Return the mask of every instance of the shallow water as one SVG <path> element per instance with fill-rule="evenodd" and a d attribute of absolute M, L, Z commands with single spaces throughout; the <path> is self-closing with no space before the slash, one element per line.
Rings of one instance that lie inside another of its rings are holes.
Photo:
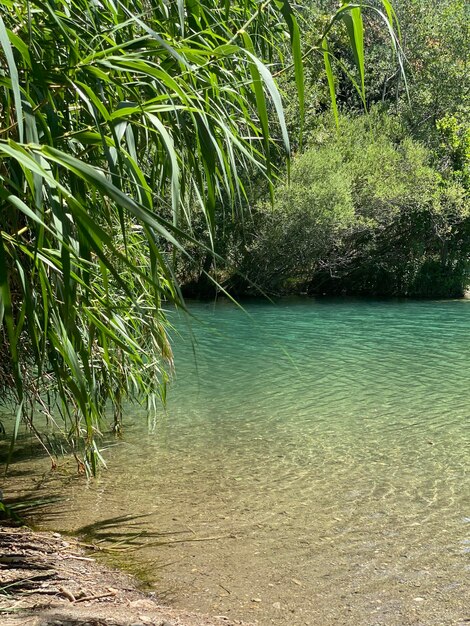
<path fill-rule="evenodd" d="M 123 442 L 105 451 L 110 470 L 88 486 L 72 477 L 66 482 L 47 476 L 35 488 L 34 495 L 66 494 L 66 501 L 51 506 L 42 522 L 57 530 L 83 533 L 87 538 L 115 548 L 110 557 L 142 576 L 164 599 L 182 607 L 268 624 L 327 626 L 334 625 L 462 625 L 470 622 L 470 486 L 468 481 L 470 437 L 470 301 L 422 302 L 331 300 L 291 300 L 272 305 L 265 302 L 246 303 L 244 312 L 226 301 L 215 305 L 193 304 L 192 311 L 200 322 L 174 321 L 182 335 L 175 343 L 178 378 L 170 394 L 167 412 L 149 427 L 143 415 L 129 408 L 129 418 L 138 417 L 126 431 Z M 10 483 L 25 494 L 30 487 L 30 469 L 47 468 L 46 460 L 16 461 Z M 134 542 L 135 550 L 118 552 L 123 540 Z M 194 334 L 195 356 L 187 335 Z"/>

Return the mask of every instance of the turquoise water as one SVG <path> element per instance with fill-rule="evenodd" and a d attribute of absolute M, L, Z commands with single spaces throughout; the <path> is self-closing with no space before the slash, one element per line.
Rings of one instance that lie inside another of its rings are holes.
<path fill-rule="evenodd" d="M 89 486 L 71 478 L 67 485 L 68 502 L 51 508 L 50 525 L 59 530 L 85 533 L 89 540 L 132 541 L 135 549 L 112 556 L 143 577 L 164 599 L 178 606 L 265 624 L 358 625 L 463 625 L 470 620 L 469 582 L 470 566 L 470 486 L 468 481 L 470 437 L 470 301 L 421 302 L 403 301 L 359 301 L 344 299 L 245 303 L 245 312 L 228 302 L 191 305 L 195 319 L 190 325 L 176 316 L 173 320 L 181 335 L 174 343 L 178 376 L 165 413 L 148 425 L 144 417 L 130 408 L 136 419 L 126 431 L 123 443 L 104 451 L 111 470 Z M 47 477 L 36 491 L 43 493 L 64 489 L 61 482 Z"/>

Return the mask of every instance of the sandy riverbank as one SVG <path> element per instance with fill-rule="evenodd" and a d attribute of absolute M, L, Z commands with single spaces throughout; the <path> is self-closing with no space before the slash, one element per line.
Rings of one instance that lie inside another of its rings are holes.
<path fill-rule="evenodd" d="M 77 540 L 63 537 L 57 533 L 34 532 L 25 527 L 15 528 L 0 525 L 0 623 L 4 626 L 229 626 L 242 625 L 223 616 L 205 616 L 178 611 L 161 605 L 155 595 L 140 592 L 137 581 L 121 572 L 110 569 L 97 562 L 90 551 L 85 549 Z"/>

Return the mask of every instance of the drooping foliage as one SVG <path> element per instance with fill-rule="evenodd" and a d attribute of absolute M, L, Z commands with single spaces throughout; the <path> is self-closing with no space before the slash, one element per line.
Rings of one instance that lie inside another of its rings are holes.
<path fill-rule="evenodd" d="M 173 269 L 175 251 L 187 256 L 191 237 L 191 213 L 201 211 L 213 242 L 216 206 L 222 203 L 235 212 L 246 194 L 241 175 L 247 168 L 270 180 L 275 153 L 291 153 L 281 100 L 273 74 L 286 65 L 292 68 L 301 115 L 304 108 L 304 78 L 299 24 L 288 0 L 238 0 L 231 2 L 180 0 L 103 0 L 97 3 L 86 0 L 0 0 L 0 398 L 10 394 L 18 407 L 15 432 L 23 418 L 34 431 L 38 412 L 58 424 L 76 452 L 84 441 L 86 470 L 94 471 L 99 454 L 95 439 L 107 406 L 113 405 L 117 428 L 124 399 L 145 398 L 151 406 L 158 395 L 163 396 L 173 362 L 164 305 L 183 305 Z M 340 20 L 348 24 L 360 75 L 364 74 L 361 6 L 345 2 L 321 32 L 318 41 L 328 65 L 327 36 Z M 269 124 L 274 118 L 277 131 L 273 136 Z"/>

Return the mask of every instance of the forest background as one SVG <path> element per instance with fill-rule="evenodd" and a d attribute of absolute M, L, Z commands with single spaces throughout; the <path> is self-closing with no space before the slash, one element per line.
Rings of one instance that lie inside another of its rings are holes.
<path fill-rule="evenodd" d="M 250 217 L 242 223 L 228 220 L 220 206 L 216 240 L 218 254 L 229 263 L 217 266 L 212 255 L 199 254 L 197 265 L 179 262 L 180 278 L 187 294 L 198 297 L 212 295 L 217 290 L 206 274 L 212 274 L 228 292 L 241 296 L 262 291 L 271 296 L 290 294 L 340 294 L 425 297 L 462 297 L 469 283 L 470 231 L 468 192 L 470 179 L 469 70 L 469 11 L 467 3 L 459 1 L 398 0 L 394 5 L 400 26 L 406 73 L 405 80 L 388 41 L 388 36 L 376 14 L 369 15 L 365 36 L 365 102 L 354 85 L 356 79 L 354 53 L 347 47 L 347 29 L 336 31 L 330 41 L 335 75 L 337 127 L 334 120 L 325 70 L 319 55 L 308 67 L 306 87 L 306 113 L 304 142 L 294 156 L 290 184 L 284 171 L 277 184 L 273 207 L 267 190 L 255 176 L 249 189 Z M 311 2 L 305 10 L 305 42 L 312 42 L 326 16 L 335 8 L 335 2 Z M 293 138 L 299 131 L 300 119 L 293 80 L 282 77 L 280 82 L 286 104 L 288 124 Z M 197 235 L 208 241 L 208 234 L 201 223 Z"/>

